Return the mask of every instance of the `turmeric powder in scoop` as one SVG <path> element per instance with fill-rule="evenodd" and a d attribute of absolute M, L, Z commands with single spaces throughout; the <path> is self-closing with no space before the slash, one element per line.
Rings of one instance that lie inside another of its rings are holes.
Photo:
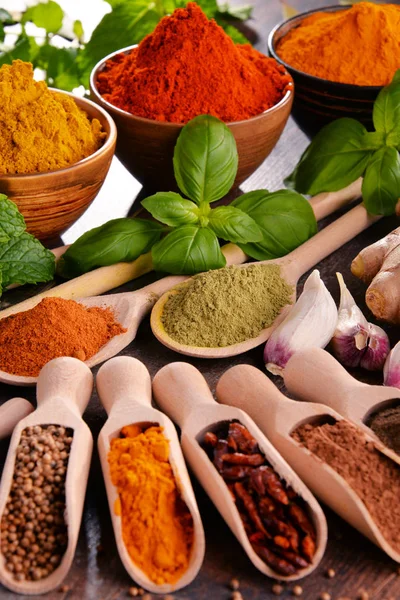
<path fill-rule="evenodd" d="M 128 552 L 133 562 L 157 585 L 172 584 L 179 580 L 188 568 L 194 537 L 192 516 L 182 498 L 169 461 L 169 442 L 164 436 L 162 427 L 152 426 L 145 430 L 137 425 L 128 425 L 121 430 L 121 437 L 112 439 L 108 458 L 111 479 L 119 494 L 115 507 L 115 513 L 121 516 L 122 536 Z"/>

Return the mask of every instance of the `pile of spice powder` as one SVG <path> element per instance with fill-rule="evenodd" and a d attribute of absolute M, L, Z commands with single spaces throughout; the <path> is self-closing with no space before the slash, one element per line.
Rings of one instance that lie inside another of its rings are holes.
<path fill-rule="evenodd" d="M 378 438 L 387 446 L 400 455 L 400 405 L 392 406 L 393 407 L 384 408 L 373 414 L 369 418 L 366 423 L 367 426 L 371 428 Z"/>
<path fill-rule="evenodd" d="M 333 424 L 327 423 L 321 425 L 303 424 L 292 433 L 292 437 L 335 470 L 339 475 L 343 477 L 365 505 L 382 535 L 396 552 L 400 552 L 400 505 L 398 501 L 400 494 L 400 466 L 376 449 L 373 442 L 367 440 L 364 432 L 345 420 L 340 420 Z"/>
<path fill-rule="evenodd" d="M 44 365 L 54 358 L 62 356 L 70 356 L 85 361 L 98 352 L 101 347 L 112 338 L 126 331 L 115 319 L 113 312 L 109 308 L 93 307 L 88 308 L 72 300 L 51 297 L 43 299 L 37 306 L 27 311 L 20 312 L 0 320 L 0 370 L 16 375 L 36 377 Z"/>
<path fill-rule="evenodd" d="M 306 73 L 332 81 L 367 86 L 384 86 L 390 83 L 395 73 L 400 66 L 400 6 L 393 4 L 379 4 L 372 2 L 359 2 L 350 8 L 333 12 L 316 12 L 303 19 L 299 25 L 288 32 L 278 43 L 277 53 L 288 65 Z"/>
<path fill-rule="evenodd" d="M 25 174 L 46 172 L 67 167 L 94 153 L 102 144 L 106 135 L 97 119 L 90 120 L 87 114 L 79 108 L 72 97 L 49 90 L 45 82 L 34 82 L 32 64 L 16 60 L 10 65 L 3 65 L 0 70 L 0 174 Z"/>
<path fill-rule="evenodd" d="M 281 276 L 279 265 L 272 265 L 253 264 L 245 267 L 232 266 L 199 274 L 177 288 L 177 292 L 171 295 L 165 303 L 161 319 L 164 328 L 170 337 L 182 344 L 198 347 L 224 347 L 257 337 L 260 332 L 271 325 L 284 306 L 290 303 L 293 290 Z"/>
<path fill-rule="evenodd" d="M 164 17 L 153 32 L 128 54 L 120 54 L 107 62 L 103 71 L 98 75 L 97 86 L 104 99 L 121 109 L 138 116 L 160 121 L 184 123 L 201 114 L 209 114 L 228 122 L 243 120 L 259 114 L 278 103 L 286 93 L 291 78 L 275 60 L 265 56 L 247 44 L 237 45 L 213 19 L 209 20 L 196 3 L 190 2 L 187 7 L 175 10 L 171 16 Z"/>
<path fill-rule="evenodd" d="M 73 430 L 57 425 L 45 425 L 26 428 L 22 431 L 20 441 L 17 447 L 14 471 L 10 492 L 1 520 L 1 552 L 5 561 L 5 567 L 17 581 L 38 581 L 50 575 L 60 564 L 68 544 L 68 536 L 67 525 L 64 518 L 66 513 L 65 486 L 69 456 L 73 439 Z"/>
<path fill-rule="evenodd" d="M 149 578 L 158 585 L 175 583 L 188 568 L 193 544 L 193 522 L 192 517 L 180 494 L 169 460 L 169 443 L 163 434 L 163 428 L 154 426 L 144 430 L 138 425 L 130 425 L 121 429 L 121 437 L 112 439 L 108 458 L 111 479 L 119 494 L 115 507 L 115 513 L 121 516 L 123 539 L 129 554 L 134 563 L 140 567 Z"/>

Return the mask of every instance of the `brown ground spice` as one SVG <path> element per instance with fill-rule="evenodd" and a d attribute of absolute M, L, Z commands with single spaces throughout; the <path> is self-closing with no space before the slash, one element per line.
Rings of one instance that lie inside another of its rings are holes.
<path fill-rule="evenodd" d="M 371 416 L 366 423 L 380 439 L 385 445 L 392 449 L 398 454 L 400 454 L 400 405 L 394 407 L 384 408 Z"/>
<path fill-rule="evenodd" d="M 0 369 L 11 374 L 25 376 L 38 376 L 42 367 L 53 358 L 64 356 L 71 356 L 84 361 L 96 354 L 101 347 L 112 338 L 126 331 L 115 319 L 113 312 L 108 308 L 93 307 L 88 308 L 72 300 L 51 297 L 44 299 L 33 309 L 15 314 L 0 320 Z"/>
<path fill-rule="evenodd" d="M 396 551 L 400 553 L 400 505 L 398 501 L 400 494 L 400 467 L 394 462 L 377 450 L 373 442 L 367 441 L 364 433 L 343 419 L 332 424 L 315 425 L 307 424 L 301 426 L 292 433 L 292 437 L 330 466 L 345 479 L 363 502 L 367 508 L 384 538 Z"/>

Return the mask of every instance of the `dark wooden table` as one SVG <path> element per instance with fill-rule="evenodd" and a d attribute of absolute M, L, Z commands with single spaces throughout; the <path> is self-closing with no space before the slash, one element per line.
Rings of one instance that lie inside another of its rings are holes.
<path fill-rule="evenodd" d="M 370 600 L 400 600 L 400 576 L 397 572 L 397 565 L 370 542 L 324 506 L 328 520 L 329 540 L 326 553 L 319 568 L 301 583 L 304 600 L 317 600 L 322 591 L 330 592 L 333 600 L 356 599 L 361 588 L 368 591 Z M 65 582 L 70 588 L 68 592 L 52 592 L 43 597 L 49 600 L 121 600 L 128 597 L 128 589 L 133 583 L 125 572 L 117 553 L 97 451 L 94 450 L 83 521 L 75 560 Z M 252 566 L 240 546 L 199 485 L 193 481 L 205 529 L 207 546 L 204 564 L 198 577 L 190 586 L 174 595 L 177 600 L 222 600 L 230 598 L 229 583 L 232 577 L 240 579 L 240 589 L 245 600 L 266 600 L 275 598 L 271 590 L 273 582 L 265 577 Z M 366 245 L 373 242 L 396 226 L 396 218 L 383 220 L 322 262 L 318 267 L 325 282 L 337 301 L 338 287 L 335 276 L 335 271 L 341 271 L 357 301 L 370 318 L 364 302 L 365 287 L 349 273 L 349 265 L 354 256 Z M 290 172 L 308 141 L 291 119 L 276 148 L 262 166 L 243 186 L 244 190 L 263 188 L 274 190 L 282 186 L 283 177 Z M 141 325 L 136 339 L 123 353 L 143 360 L 153 376 L 163 365 L 176 360 L 189 360 L 165 348 L 154 339 L 147 320 Z M 278 0 L 256 0 L 253 20 L 249 22 L 247 32 L 260 50 L 266 52 L 266 38 L 271 27 L 283 17 Z M 245 362 L 263 369 L 262 347 L 241 356 L 220 360 L 190 360 L 205 375 L 212 389 L 223 372 L 232 365 Z M 88 216 L 82 219 L 78 229 L 84 230 L 92 227 L 92 215 L 101 213 L 104 221 L 127 213 L 126 198 L 130 195 L 125 189 L 125 202 L 118 207 L 101 193 L 90 210 Z M 91 429 L 95 440 L 107 416 L 94 393 L 84 417 Z M 0 385 L 0 402 L 20 395 L 34 401 L 34 389 L 21 389 Z M 150 275 L 117 290 L 124 291 L 139 288 L 153 280 L 154 276 Z M 15 595 L 0 587 L 0 599 L 11 600 Z M 21 290 L 6 297 L 5 302 L 21 300 Z M 8 441 L 0 443 L 0 459 L 4 462 Z M 304 0 L 297 4 L 305 9 L 314 7 L 316 3 Z M 398 342 L 398 329 L 392 328 L 389 332 L 393 343 Z M 336 576 L 329 580 L 325 575 L 328 568 L 335 569 Z M 293 584 L 288 586 L 281 597 L 290 597 Z M 109 175 L 117 183 L 116 170 L 113 166 Z M 273 378 L 278 387 L 282 387 L 281 379 Z M 366 374 L 359 372 L 355 375 L 366 380 Z M 379 384 L 381 379 L 369 380 Z"/>

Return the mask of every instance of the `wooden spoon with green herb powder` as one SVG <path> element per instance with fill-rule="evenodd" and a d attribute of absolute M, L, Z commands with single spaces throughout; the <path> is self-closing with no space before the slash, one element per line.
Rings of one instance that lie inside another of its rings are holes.
<path fill-rule="evenodd" d="M 285 257 L 276 260 L 229 267 L 196 275 L 165 293 L 154 306 L 151 317 L 151 324 L 154 335 L 165 345 L 178 352 L 191 356 L 214 358 L 233 356 L 249 350 L 265 342 L 273 330 L 286 315 L 296 297 L 296 285 L 299 278 L 312 267 L 376 221 L 379 217 L 371 217 L 360 204 Z"/>

